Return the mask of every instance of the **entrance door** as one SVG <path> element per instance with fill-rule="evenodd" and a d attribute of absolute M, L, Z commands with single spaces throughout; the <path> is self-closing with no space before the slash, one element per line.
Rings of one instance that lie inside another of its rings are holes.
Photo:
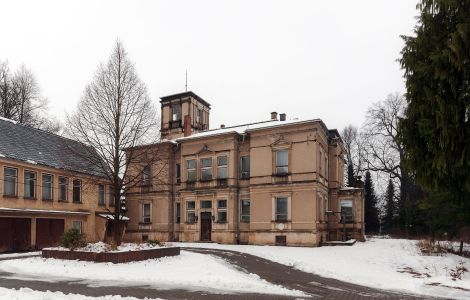
<path fill-rule="evenodd" d="M 41 249 L 46 247 L 57 246 L 59 243 L 60 239 L 64 232 L 64 219 L 41 219 L 37 218 L 36 221 L 36 248 Z"/>
<path fill-rule="evenodd" d="M 29 250 L 31 247 L 31 219 L 27 218 L 0 218 L 0 252 L 7 251 L 20 251 Z"/>
<path fill-rule="evenodd" d="M 201 241 L 211 241 L 211 231 L 212 217 L 210 212 L 201 212 Z"/>

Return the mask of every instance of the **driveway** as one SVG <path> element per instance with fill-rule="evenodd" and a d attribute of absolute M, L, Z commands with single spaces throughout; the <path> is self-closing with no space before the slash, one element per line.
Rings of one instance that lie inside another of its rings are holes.
<path fill-rule="evenodd" d="M 252 255 L 234 251 L 181 247 L 184 250 L 221 257 L 242 271 L 256 274 L 260 277 L 272 283 L 281 285 L 287 288 L 301 290 L 311 298 L 332 299 L 426 299 L 422 297 L 369 288 L 319 276 L 297 270 L 293 268 Z M 41 291 L 60 291 L 64 293 L 73 293 L 91 296 L 119 295 L 140 298 L 190 299 L 293 299 L 289 297 L 261 294 L 212 294 L 205 292 L 180 289 L 175 290 L 155 289 L 155 287 L 143 286 L 92 286 L 79 281 L 65 281 L 55 282 L 32 278 L 16 278 L 14 273 L 0 272 L 0 286 L 7 288 L 18 288 L 25 287 Z"/>

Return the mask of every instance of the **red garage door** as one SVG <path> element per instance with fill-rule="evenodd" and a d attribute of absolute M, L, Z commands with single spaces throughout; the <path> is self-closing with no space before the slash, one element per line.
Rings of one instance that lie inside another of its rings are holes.
<path fill-rule="evenodd" d="M 11 251 L 23 251 L 27 250 L 31 248 L 31 219 L 27 218 L 5 218 L 1 217 L 0 220 L 0 252 Z"/>
<path fill-rule="evenodd" d="M 57 246 L 59 243 L 60 239 L 64 232 L 64 219 L 45 219 L 38 218 L 36 221 L 36 248 L 41 249 L 46 247 Z"/>

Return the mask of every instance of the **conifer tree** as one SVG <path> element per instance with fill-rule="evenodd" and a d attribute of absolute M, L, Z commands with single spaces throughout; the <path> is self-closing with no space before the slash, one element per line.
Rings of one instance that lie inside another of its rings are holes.
<path fill-rule="evenodd" d="M 379 223 L 378 211 L 377 204 L 377 199 L 374 188 L 371 176 L 371 174 L 368 170 L 365 175 L 364 191 L 365 193 L 365 230 L 367 234 L 378 233 L 380 224 Z"/>
<path fill-rule="evenodd" d="M 348 187 L 354 187 L 355 185 L 355 179 L 353 166 L 351 162 L 348 162 L 347 167 L 347 178 L 348 182 L 347 183 Z"/>
<path fill-rule="evenodd" d="M 392 180 L 390 178 L 388 184 L 385 194 L 385 210 L 382 225 L 383 223 L 383 231 L 386 233 L 390 233 L 393 228 L 394 222 L 394 217 L 396 212 L 395 195 L 395 188 Z"/>

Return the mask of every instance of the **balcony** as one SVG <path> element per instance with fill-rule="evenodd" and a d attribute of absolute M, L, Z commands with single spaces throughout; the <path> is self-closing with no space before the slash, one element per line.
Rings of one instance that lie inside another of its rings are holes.
<path fill-rule="evenodd" d="M 289 178 L 290 174 L 288 173 L 283 172 L 281 173 L 277 173 L 273 174 L 273 183 L 277 184 L 278 183 L 287 183 L 289 182 Z"/>
<path fill-rule="evenodd" d="M 173 120 L 175 121 L 170 121 L 169 124 L 169 128 L 172 129 L 182 128 L 182 121 L 180 120 Z"/>

